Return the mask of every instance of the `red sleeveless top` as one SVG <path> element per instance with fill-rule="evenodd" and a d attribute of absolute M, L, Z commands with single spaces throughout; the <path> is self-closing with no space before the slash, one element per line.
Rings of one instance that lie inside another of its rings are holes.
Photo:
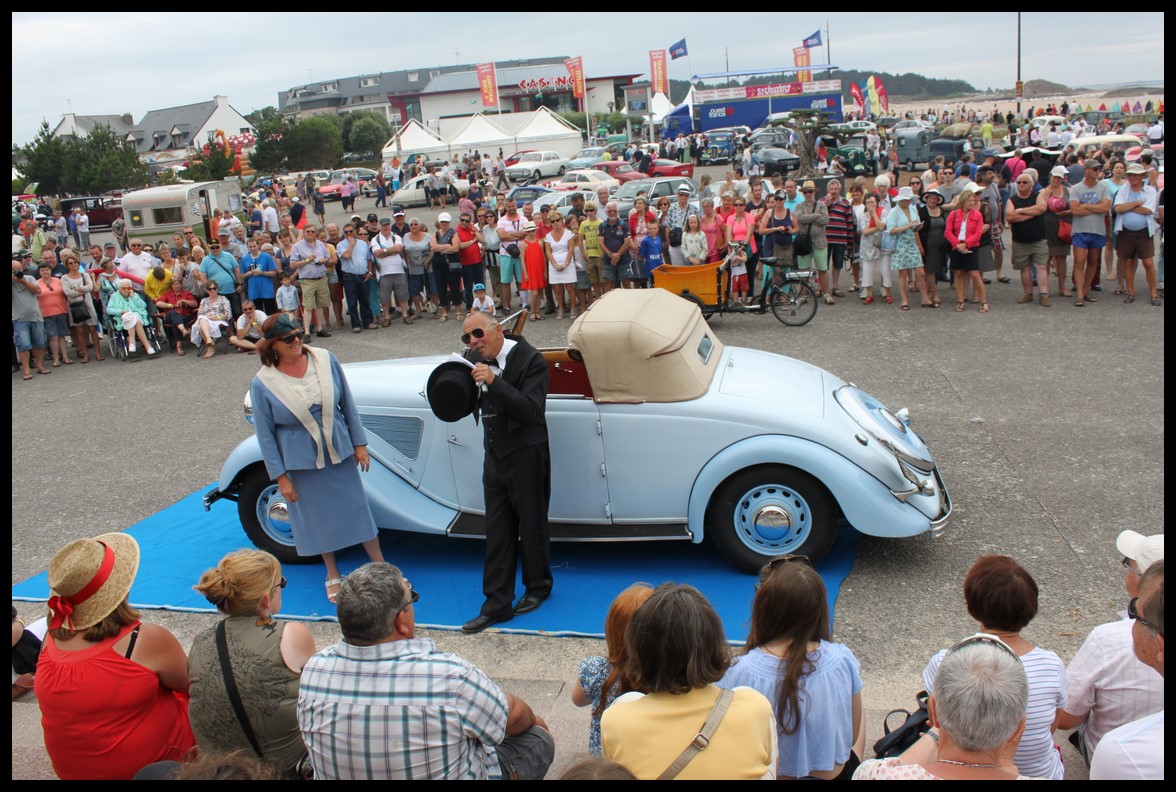
<path fill-rule="evenodd" d="M 56 774 L 63 780 L 131 779 L 144 765 L 163 760 L 181 760 L 195 743 L 188 721 L 188 696 L 163 687 L 156 673 L 112 650 L 113 645 L 139 625 L 137 621 L 114 637 L 79 651 L 60 650 L 52 637 L 46 637 L 33 688 L 41 710 L 45 744 Z"/>

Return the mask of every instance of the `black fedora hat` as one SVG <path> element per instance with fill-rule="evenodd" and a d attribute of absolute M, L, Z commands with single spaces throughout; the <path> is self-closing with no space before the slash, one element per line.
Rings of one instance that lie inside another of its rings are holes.
<path fill-rule="evenodd" d="M 473 413 L 476 407 L 478 394 L 477 387 L 471 375 L 469 366 L 457 361 L 448 361 L 438 366 L 430 375 L 426 387 L 426 396 L 432 410 L 439 419 L 448 422 L 456 422 Z"/>

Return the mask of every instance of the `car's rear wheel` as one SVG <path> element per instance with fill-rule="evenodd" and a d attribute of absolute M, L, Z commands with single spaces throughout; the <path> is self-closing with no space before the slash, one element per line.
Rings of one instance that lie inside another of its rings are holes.
<path fill-rule="evenodd" d="M 832 496 L 818 480 L 796 468 L 780 465 L 763 465 L 744 470 L 728 479 L 714 494 L 706 512 L 706 530 L 723 556 L 734 566 L 747 573 L 756 573 L 770 558 L 785 554 L 805 555 L 815 564 L 829 552 L 837 536 L 837 514 Z"/>
<path fill-rule="evenodd" d="M 270 478 L 264 466 L 259 464 L 247 472 L 238 493 L 238 514 L 243 527 L 249 539 L 257 548 L 273 554 L 282 564 L 307 564 L 317 561 L 316 556 L 299 556 L 295 547 L 286 503 L 280 492 L 277 483 Z"/>
<path fill-rule="evenodd" d="M 557 173 L 557 176 L 562 176 L 564 175 L 566 171 L 566 167 L 564 166 L 560 166 Z"/>
<path fill-rule="evenodd" d="M 906 170 L 909 172 L 914 172 L 915 168 L 914 162 L 909 158 L 906 162 Z"/>

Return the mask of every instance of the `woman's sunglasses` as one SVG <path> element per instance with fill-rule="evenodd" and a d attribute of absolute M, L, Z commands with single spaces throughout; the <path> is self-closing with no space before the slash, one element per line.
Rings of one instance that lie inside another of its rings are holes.
<path fill-rule="evenodd" d="M 290 345 L 291 345 L 297 341 L 302 341 L 305 334 L 300 332 L 278 338 L 277 341 Z"/>

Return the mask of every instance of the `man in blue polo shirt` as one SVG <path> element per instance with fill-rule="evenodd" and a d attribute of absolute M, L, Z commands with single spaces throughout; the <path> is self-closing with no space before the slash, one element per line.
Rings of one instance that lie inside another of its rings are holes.
<path fill-rule="evenodd" d="M 208 253 L 201 262 L 198 279 L 202 286 L 209 277 L 217 283 L 220 294 L 229 300 L 234 318 L 241 314 L 241 296 L 237 289 L 241 278 L 238 260 L 222 246 L 222 237 L 210 242 Z"/>

